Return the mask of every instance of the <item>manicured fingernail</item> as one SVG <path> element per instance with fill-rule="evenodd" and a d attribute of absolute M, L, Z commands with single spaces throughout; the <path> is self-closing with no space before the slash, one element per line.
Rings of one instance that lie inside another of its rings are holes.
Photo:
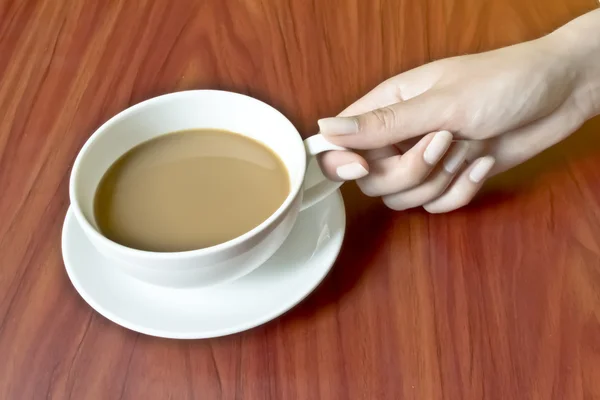
<path fill-rule="evenodd" d="M 356 163 L 352 163 L 338 167 L 336 170 L 336 172 L 339 178 L 346 181 L 355 180 L 359 179 L 367 175 L 368 171 L 359 163 L 354 162 Z"/>
<path fill-rule="evenodd" d="M 474 166 L 469 174 L 469 179 L 475 183 L 479 183 L 488 175 L 495 163 L 495 158 L 491 156 L 487 156 L 477 160 Z"/>
<path fill-rule="evenodd" d="M 354 118 L 346 117 L 334 117 L 332 118 L 328 118 L 320 119 L 318 123 L 321 133 L 332 136 L 339 135 L 356 134 L 358 131 L 358 126 L 357 122 Z"/>
<path fill-rule="evenodd" d="M 426 163 L 432 165 L 438 162 L 442 157 L 448 149 L 451 144 L 452 140 L 452 134 L 447 131 L 441 131 L 436 134 L 428 145 L 423 155 L 423 157 Z"/>
<path fill-rule="evenodd" d="M 460 167 L 464 161 L 467 155 L 469 148 L 468 143 L 464 142 L 458 142 L 460 143 L 455 143 L 455 145 L 450 151 L 444 162 L 444 169 L 449 173 L 455 173 Z"/>

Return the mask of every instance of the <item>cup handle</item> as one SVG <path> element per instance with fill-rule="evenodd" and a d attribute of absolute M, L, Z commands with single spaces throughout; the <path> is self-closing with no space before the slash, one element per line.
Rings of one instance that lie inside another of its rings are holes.
<path fill-rule="evenodd" d="M 305 139 L 304 144 L 307 156 L 307 169 L 304 181 L 304 190 L 301 210 L 304 210 L 314 205 L 327 197 L 341 187 L 344 182 L 337 182 L 331 181 L 326 178 L 320 173 L 320 169 L 314 164 L 310 163 L 311 159 L 317 155 L 324 152 L 338 150 L 344 151 L 348 149 L 329 143 L 322 134 L 317 134 Z M 311 166 L 317 170 L 311 171 Z"/>

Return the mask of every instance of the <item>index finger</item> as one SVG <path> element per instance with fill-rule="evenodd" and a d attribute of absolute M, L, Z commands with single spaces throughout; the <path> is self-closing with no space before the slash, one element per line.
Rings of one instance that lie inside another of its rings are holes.
<path fill-rule="evenodd" d="M 358 115 L 343 117 L 326 118 L 318 121 L 321 133 L 325 135 L 328 141 L 340 146 L 353 149 L 364 150 L 374 149 L 397 143 L 436 131 L 447 130 L 456 131 L 452 127 L 446 126 L 447 118 L 451 116 L 453 103 L 451 98 L 435 91 L 430 91 L 403 102 L 399 102 Z"/>

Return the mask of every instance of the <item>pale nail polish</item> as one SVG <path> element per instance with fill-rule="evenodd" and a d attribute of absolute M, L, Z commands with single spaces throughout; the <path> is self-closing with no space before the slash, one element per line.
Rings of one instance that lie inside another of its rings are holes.
<path fill-rule="evenodd" d="M 491 156 L 488 156 L 478 159 L 469 174 L 469 179 L 475 183 L 479 183 L 488 175 L 495 163 L 495 158 Z"/>
<path fill-rule="evenodd" d="M 358 132 L 358 125 L 357 121 L 353 118 L 347 117 L 335 117 L 329 118 L 320 119 L 318 123 L 321 133 L 332 136 L 336 135 L 340 135 L 355 134 Z"/>
<path fill-rule="evenodd" d="M 367 175 L 368 171 L 359 163 L 354 162 L 356 163 L 352 163 L 338 167 L 336 170 L 336 172 L 339 178 L 346 181 L 356 180 L 361 178 Z"/>
<path fill-rule="evenodd" d="M 447 172 L 452 174 L 456 172 L 460 167 L 464 161 L 467 155 L 469 148 L 468 143 L 464 142 L 459 142 L 451 149 L 449 153 L 444 162 L 444 168 Z"/>
<path fill-rule="evenodd" d="M 423 157 L 426 163 L 432 165 L 438 162 L 442 157 L 448 149 L 451 144 L 452 140 L 452 134 L 447 131 L 441 131 L 436 134 L 428 145 L 423 155 Z"/>

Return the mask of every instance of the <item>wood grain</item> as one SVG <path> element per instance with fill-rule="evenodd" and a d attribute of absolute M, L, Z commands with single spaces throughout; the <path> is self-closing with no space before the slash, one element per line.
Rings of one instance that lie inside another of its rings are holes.
<path fill-rule="evenodd" d="M 351 184 L 344 189 L 349 219 L 347 243 L 333 272 L 311 297 L 280 319 L 245 333 L 206 341 L 170 341 L 139 335 L 109 322 L 88 307 L 71 286 L 64 271 L 60 249 L 60 229 L 68 205 L 67 180 L 73 160 L 87 137 L 105 120 L 130 105 L 159 94 L 190 88 L 222 88 L 249 94 L 280 108 L 306 136 L 315 131 L 317 118 L 333 115 L 385 78 L 434 59 L 486 50 L 534 38 L 597 6 L 595 0 L 367 0 L 248 0 L 164 1 L 0 0 L 0 399 L 600 399 L 600 120 L 592 121 L 568 141 L 492 182 L 482 199 L 462 211 L 434 217 L 418 210 L 395 214 L 363 198 Z"/>

